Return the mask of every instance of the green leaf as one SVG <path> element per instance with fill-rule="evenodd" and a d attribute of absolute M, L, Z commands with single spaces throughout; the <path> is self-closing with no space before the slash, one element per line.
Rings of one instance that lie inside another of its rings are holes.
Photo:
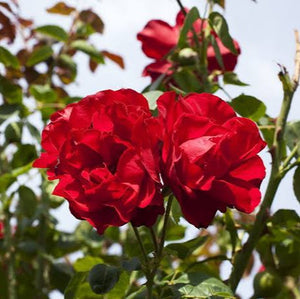
<path fill-rule="evenodd" d="M 140 261 L 138 257 L 134 257 L 129 260 L 123 260 L 122 263 L 122 268 L 126 270 L 127 271 L 131 271 L 129 272 L 133 271 L 142 269 L 141 268 L 141 264 Z"/>
<path fill-rule="evenodd" d="M 74 81 L 77 75 L 77 66 L 75 62 L 73 60 L 71 56 L 64 54 L 63 54 L 59 56 L 57 63 L 58 69 L 57 68 L 57 73 L 60 79 L 64 84 L 68 84 Z"/>
<path fill-rule="evenodd" d="M 35 159 L 37 158 L 37 154 L 35 146 L 31 144 L 19 144 L 17 150 L 13 156 L 13 158 L 11 164 L 14 168 L 20 167 L 31 162 Z"/>
<path fill-rule="evenodd" d="M 100 51 L 96 49 L 93 45 L 89 44 L 87 41 L 83 40 L 77 40 L 73 42 L 72 42 L 70 46 L 75 49 L 83 52 L 87 54 L 94 60 L 98 63 L 104 63 L 104 59 L 103 56 Z"/>
<path fill-rule="evenodd" d="M 4 134 L 5 135 L 5 139 L 6 143 L 10 143 L 19 142 L 21 141 L 23 127 L 23 123 L 21 122 L 13 122 L 9 124 L 6 126 Z"/>
<path fill-rule="evenodd" d="M 274 214 L 271 219 L 272 224 L 277 226 L 281 228 L 284 227 L 289 228 L 293 227 L 297 224 L 300 223 L 300 218 L 296 211 L 295 210 L 281 209 L 277 211 Z"/>
<path fill-rule="evenodd" d="M 20 186 L 18 190 L 19 197 L 18 208 L 18 212 L 21 216 L 25 216 L 29 218 L 33 217 L 35 213 L 38 204 L 36 196 L 34 192 L 29 188 L 25 186 Z"/>
<path fill-rule="evenodd" d="M 157 99 L 164 93 L 161 91 L 155 90 L 151 90 L 153 91 L 150 91 L 143 93 L 143 96 L 147 99 L 149 106 L 150 110 L 156 110 L 157 106 Z"/>
<path fill-rule="evenodd" d="M 300 156 L 300 121 L 295 121 L 297 122 L 292 121 L 294 122 L 288 122 L 286 126 L 285 133 L 285 139 L 290 150 L 292 150 L 297 144 L 298 146 L 297 154 Z"/>
<path fill-rule="evenodd" d="M 180 218 L 182 215 L 182 213 L 180 205 L 177 200 L 173 200 L 171 208 L 171 216 L 173 221 L 177 224 L 179 224 Z"/>
<path fill-rule="evenodd" d="M 178 46 L 179 48 L 183 48 L 186 44 L 187 46 L 187 35 L 189 31 L 192 27 L 195 21 L 200 18 L 200 15 L 198 9 L 195 7 L 193 7 L 187 14 L 184 21 L 184 24 L 180 32 L 180 34 L 178 42 Z"/>
<path fill-rule="evenodd" d="M 90 256 L 85 256 L 85 257 L 77 259 L 73 266 L 76 271 L 79 272 L 86 272 L 91 270 L 94 266 L 103 262 L 102 258 Z"/>
<path fill-rule="evenodd" d="M 30 163 L 26 165 L 13 170 L 12 172 L 4 174 L 1 176 L 0 177 L 0 192 L 5 192 L 10 185 L 15 181 L 18 176 L 27 172 L 32 168 L 32 163 Z"/>
<path fill-rule="evenodd" d="M 51 103 L 56 101 L 57 95 L 55 91 L 47 84 L 45 85 L 31 85 L 29 89 L 30 94 L 37 100 L 43 102 L 49 102 Z"/>
<path fill-rule="evenodd" d="M 5 48 L 1 46 L 0 47 L 0 62 L 4 64 L 7 67 L 11 67 L 15 69 L 18 69 L 20 67 L 18 59 L 8 50 Z"/>
<path fill-rule="evenodd" d="M 68 35 L 66 31 L 62 28 L 56 25 L 46 25 L 44 26 L 38 27 L 34 30 L 37 32 L 42 34 L 53 38 L 59 41 L 67 41 L 68 37 Z"/>
<path fill-rule="evenodd" d="M 57 289 L 63 293 L 67 286 L 71 278 L 73 273 L 71 265 L 66 263 L 51 263 L 50 267 L 49 276 L 51 286 L 53 286 Z"/>
<path fill-rule="evenodd" d="M 263 102 L 254 97 L 243 94 L 233 99 L 230 104 L 238 114 L 242 115 L 241 116 L 249 118 L 254 121 L 257 121 L 266 114 L 266 107 Z"/>
<path fill-rule="evenodd" d="M 185 230 L 187 229 L 183 226 L 177 224 L 172 221 L 169 221 L 168 228 L 166 234 L 166 241 L 173 241 L 183 239 L 185 235 Z"/>
<path fill-rule="evenodd" d="M 110 266 L 103 264 L 99 264 L 95 266 L 94 266 L 89 273 L 88 280 L 91 287 L 94 293 L 99 294 L 103 294 L 107 293 L 114 288 L 118 281 L 120 276 L 120 272 L 119 272 L 118 268 Z"/>
<path fill-rule="evenodd" d="M 88 24 L 92 27 L 94 31 L 99 33 L 103 33 L 104 25 L 104 24 L 100 17 L 95 13 L 91 10 L 90 9 L 86 10 L 80 11 L 79 18 L 83 23 Z"/>
<path fill-rule="evenodd" d="M 191 255 L 194 251 L 204 244 L 207 239 L 207 236 L 202 236 L 204 237 L 198 237 L 182 243 L 172 243 L 167 245 L 166 248 L 168 250 L 172 252 L 175 252 L 177 256 L 181 259 L 184 259 Z"/>
<path fill-rule="evenodd" d="M 228 286 L 218 279 L 214 277 L 210 277 L 200 272 L 193 272 L 184 274 L 173 282 L 177 283 L 175 286 L 178 290 L 181 295 L 181 298 L 227 298 L 227 299 L 231 298 L 235 298 L 232 292 Z"/>
<path fill-rule="evenodd" d="M 0 75 L 0 92 L 6 100 L 7 103 L 10 104 L 21 104 L 23 95 L 22 93 L 22 89 L 20 86 L 13 83 L 6 78 Z"/>
<path fill-rule="evenodd" d="M 223 76 L 223 80 L 224 84 L 228 84 L 240 86 L 247 86 L 249 85 L 239 80 L 238 75 L 233 72 L 225 72 Z"/>
<path fill-rule="evenodd" d="M 294 193 L 299 203 L 300 203 L 300 166 L 298 166 L 295 171 L 294 173 L 293 180 L 293 185 Z"/>
<path fill-rule="evenodd" d="M 197 77 L 193 71 L 189 69 L 182 69 L 181 71 L 177 72 L 173 75 L 173 77 L 176 83 L 178 84 L 179 88 L 185 92 L 200 92 L 202 88 L 198 78 Z"/>
<path fill-rule="evenodd" d="M 227 23 L 225 19 L 220 13 L 216 12 L 212 12 L 209 16 L 209 21 L 211 26 L 217 34 L 220 39 L 225 47 L 229 49 L 232 53 L 237 55 L 238 53 L 234 45 L 234 43 L 229 33 L 229 31 Z"/>
<path fill-rule="evenodd" d="M 40 47 L 35 49 L 31 54 L 28 59 L 26 63 L 26 66 L 30 67 L 46 60 L 53 55 L 53 51 L 51 47 L 49 46 L 42 46 Z"/>
<path fill-rule="evenodd" d="M 123 298 L 127 291 L 127 290 L 130 286 L 130 277 L 128 273 L 126 272 L 122 272 L 120 276 L 118 281 L 112 290 L 108 293 L 107 297 L 108 299 Z"/>
<path fill-rule="evenodd" d="M 76 295 L 79 290 L 80 286 L 85 282 L 88 275 L 88 272 L 77 272 L 79 273 L 75 273 L 75 274 L 69 282 L 65 290 L 64 294 L 64 298 L 67 299 L 73 299 L 78 298 Z"/>
<path fill-rule="evenodd" d="M 213 47 L 216 58 L 218 63 L 222 70 L 224 70 L 225 69 L 222 56 L 220 50 L 219 46 L 218 45 L 214 36 L 215 35 L 210 35 L 211 43 Z"/>
<path fill-rule="evenodd" d="M 14 115 L 17 115 L 19 113 L 20 107 L 19 105 L 13 104 L 15 105 L 4 104 L 2 105 L 0 105 L 0 125 L 5 121 Z"/>

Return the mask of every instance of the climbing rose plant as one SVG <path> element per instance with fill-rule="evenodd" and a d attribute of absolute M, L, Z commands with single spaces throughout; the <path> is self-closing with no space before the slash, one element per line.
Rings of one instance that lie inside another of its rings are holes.
<path fill-rule="evenodd" d="M 69 27 L 53 24 L 35 25 L 34 20 L 23 18 L 18 0 L 0 2 L 0 61 L 1 65 L 0 84 L 0 194 L 0 297 L 11 299 L 24 298 L 51 298 L 54 290 L 70 299 L 103 298 L 234 298 L 240 295 L 255 298 L 299 298 L 300 248 L 299 215 L 289 207 L 273 212 L 272 206 L 277 190 L 285 176 L 292 171 L 294 196 L 300 201 L 299 179 L 300 175 L 300 121 L 287 121 L 292 101 L 298 85 L 300 73 L 300 48 L 299 33 L 295 32 L 296 47 L 295 72 L 291 78 L 285 67 L 280 66 L 279 76 L 283 92 L 282 108 L 276 117 L 271 117 L 264 102 L 239 90 L 246 85 L 235 72 L 238 61 L 244 59 L 238 41 L 232 38 L 226 20 L 222 14 L 226 1 L 208 0 L 202 14 L 196 7 L 185 8 L 180 0 L 173 1 L 179 8 L 174 25 L 161 20 L 145 20 L 145 28 L 137 28 L 137 43 L 145 55 L 152 60 L 148 65 L 140 67 L 150 83 L 142 92 L 127 89 L 99 91 L 92 95 L 74 96 L 70 91 L 77 78 L 78 51 L 87 56 L 89 70 L 101 80 L 101 66 L 109 59 L 123 69 L 125 65 L 121 56 L 111 52 L 103 40 L 99 50 L 95 36 L 104 33 L 104 22 L 94 8 L 80 10 L 61 1 L 46 9 L 48 13 L 67 18 Z M 73 231 L 66 222 L 58 223 L 70 211 L 79 221 Z M 253 288 L 237 289 L 245 276 L 253 280 Z M 232 98 L 227 91 L 227 85 L 234 85 L 239 96 Z M 271 163 L 264 163 L 265 155 L 270 155 Z M 264 178 L 267 188 L 259 189 Z M 229 274 L 224 276 L 224 266 Z"/>

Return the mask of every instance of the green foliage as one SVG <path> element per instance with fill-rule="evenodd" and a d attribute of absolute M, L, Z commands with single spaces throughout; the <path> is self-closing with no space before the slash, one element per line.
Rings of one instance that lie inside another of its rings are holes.
<path fill-rule="evenodd" d="M 16 84 L 13 83 L 4 77 L 0 75 L 0 92 L 3 96 L 8 104 L 18 104 L 22 103 L 22 90 L 20 86 Z"/>
<path fill-rule="evenodd" d="M 36 28 L 35 31 L 39 33 L 53 38 L 56 40 L 65 42 L 68 38 L 68 35 L 66 31 L 62 28 L 56 25 L 45 25 Z"/>
<path fill-rule="evenodd" d="M 238 54 L 236 49 L 235 48 L 233 41 L 229 33 L 229 31 L 227 23 L 225 19 L 220 13 L 216 12 L 212 12 L 209 16 L 209 21 L 211 26 L 217 34 L 220 39 L 225 47 L 229 49 L 233 54 Z"/>
<path fill-rule="evenodd" d="M 91 57 L 91 59 L 98 63 L 104 63 L 104 61 L 103 56 L 100 51 L 98 51 L 95 47 L 84 40 L 77 40 L 73 42 L 72 42 L 70 46 L 74 49 L 81 51 L 85 53 Z"/>
<path fill-rule="evenodd" d="M 108 293 L 111 289 L 112 290 L 119 280 L 120 276 L 120 274 L 119 270 L 115 267 L 108 266 L 104 264 L 99 264 L 95 266 L 94 266 L 89 273 L 88 279 L 92 290 L 97 294 L 103 294 Z"/>
<path fill-rule="evenodd" d="M 18 59 L 7 49 L 1 46 L 0 47 L 0 62 L 3 63 L 5 67 L 11 67 L 15 69 L 17 69 L 20 67 Z"/>
<path fill-rule="evenodd" d="M 250 118 L 254 121 L 258 121 L 260 118 L 264 116 L 266 111 L 266 107 L 263 102 L 255 98 L 255 97 L 242 94 L 231 101 L 231 105 L 237 113 L 244 117 Z"/>
<path fill-rule="evenodd" d="M 37 48 L 32 52 L 28 58 L 27 63 L 26 61 L 26 66 L 30 67 L 35 65 L 41 62 L 45 61 L 53 55 L 53 49 L 49 46 L 45 45 Z"/>
<path fill-rule="evenodd" d="M 187 35 L 196 20 L 200 18 L 200 15 L 198 9 L 195 7 L 193 7 L 187 14 L 184 21 L 184 24 L 181 30 L 178 42 L 178 48 L 182 48 L 186 46 L 187 44 L 186 39 L 187 41 Z"/>
<path fill-rule="evenodd" d="M 295 171 L 294 173 L 293 180 L 293 185 L 294 193 L 298 201 L 300 202 L 300 166 L 298 166 Z"/>

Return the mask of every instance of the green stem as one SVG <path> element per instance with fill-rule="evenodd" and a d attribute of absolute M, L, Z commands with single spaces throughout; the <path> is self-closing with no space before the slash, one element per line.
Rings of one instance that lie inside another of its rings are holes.
<path fill-rule="evenodd" d="M 149 228 L 150 232 L 154 247 L 155 252 L 157 255 L 158 249 L 158 244 L 155 232 L 153 228 L 154 227 L 151 227 Z"/>
<path fill-rule="evenodd" d="M 166 234 L 168 223 L 170 213 L 173 199 L 173 197 L 174 196 L 170 195 L 168 200 L 165 214 L 163 226 L 162 230 L 162 234 L 161 236 L 159 245 L 157 254 L 158 262 L 157 264 L 159 264 L 160 260 L 161 260 L 163 251 Z"/>
<path fill-rule="evenodd" d="M 6 258 L 8 265 L 8 275 L 7 279 L 8 285 L 8 299 L 15 299 L 17 298 L 16 287 L 16 282 L 15 261 L 15 251 L 12 233 L 11 232 L 11 228 L 10 223 L 11 215 L 9 211 L 10 201 L 5 194 L 1 194 L 4 198 L 4 202 L 6 207 L 4 209 L 5 213 L 4 226 L 4 242 L 6 250 L 5 258 Z"/>
<path fill-rule="evenodd" d="M 38 239 L 39 247 L 39 251 L 37 259 L 37 269 L 35 281 L 37 290 L 38 290 L 38 297 L 36 298 L 41 298 L 45 296 L 43 292 L 45 284 L 45 277 L 44 279 L 46 263 L 44 256 L 46 246 L 47 236 L 48 219 L 49 213 L 49 202 L 48 195 L 43 191 L 42 193 L 40 205 L 42 206 L 42 211 L 43 211 L 39 218 L 39 232 Z M 42 185 L 41 189 L 44 190 L 46 189 L 46 178 L 42 176 Z"/>
<path fill-rule="evenodd" d="M 144 265 L 143 269 L 147 280 L 146 284 L 147 290 L 147 299 L 151 299 L 153 298 L 152 294 L 153 282 L 154 277 L 151 270 L 151 266 L 145 249 L 140 236 L 138 229 L 134 226 L 132 225 L 133 230 L 135 234 L 137 240 L 141 249 L 144 260 Z"/>
<path fill-rule="evenodd" d="M 231 275 L 229 279 L 229 284 L 232 290 L 235 291 L 248 264 L 251 255 L 264 229 L 269 209 L 271 206 L 280 183 L 286 172 L 281 172 L 281 163 L 283 156 L 282 150 L 284 145 L 284 133 L 288 114 L 290 109 L 293 96 L 297 86 L 297 82 L 292 82 L 289 77 L 286 71 L 282 70 L 279 74 L 279 77 L 282 83 L 284 91 L 284 95 L 279 116 L 276 122 L 275 131 L 272 148 L 270 150 L 272 157 L 272 165 L 270 177 L 265 195 L 253 227 L 249 234 L 249 238 L 235 258 Z"/>
<path fill-rule="evenodd" d="M 280 171 L 283 171 L 288 165 L 289 167 L 290 162 L 295 156 L 297 153 L 299 146 L 299 144 L 297 144 L 292 150 L 287 158 L 285 159 L 280 168 Z"/>

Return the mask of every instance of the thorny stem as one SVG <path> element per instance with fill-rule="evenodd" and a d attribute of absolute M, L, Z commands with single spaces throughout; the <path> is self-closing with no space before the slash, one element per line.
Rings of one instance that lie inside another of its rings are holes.
<path fill-rule="evenodd" d="M 237 255 L 233 264 L 233 269 L 229 280 L 229 284 L 233 291 L 235 291 L 248 264 L 251 255 L 263 231 L 267 217 L 267 213 L 273 202 L 276 192 L 281 181 L 287 171 L 282 171 L 281 163 L 283 156 L 282 150 L 284 141 L 284 133 L 288 115 L 293 97 L 298 85 L 300 74 L 300 43 L 298 31 L 295 31 L 296 46 L 295 67 L 295 72 L 293 76 L 292 81 L 283 67 L 279 75 L 279 77 L 282 82 L 284 91 L 284 95 L 279 116 L 276 122 L 275 133 L 273 139 L 273 145 L 270 151 L 272 158 L 272 165 L 271 172 L 266 192 L 264 198 L 252 229 L 247 240 L 242 249 Z M 284 163 L 289 163 L 292 158 L 288 157 Z"/>

